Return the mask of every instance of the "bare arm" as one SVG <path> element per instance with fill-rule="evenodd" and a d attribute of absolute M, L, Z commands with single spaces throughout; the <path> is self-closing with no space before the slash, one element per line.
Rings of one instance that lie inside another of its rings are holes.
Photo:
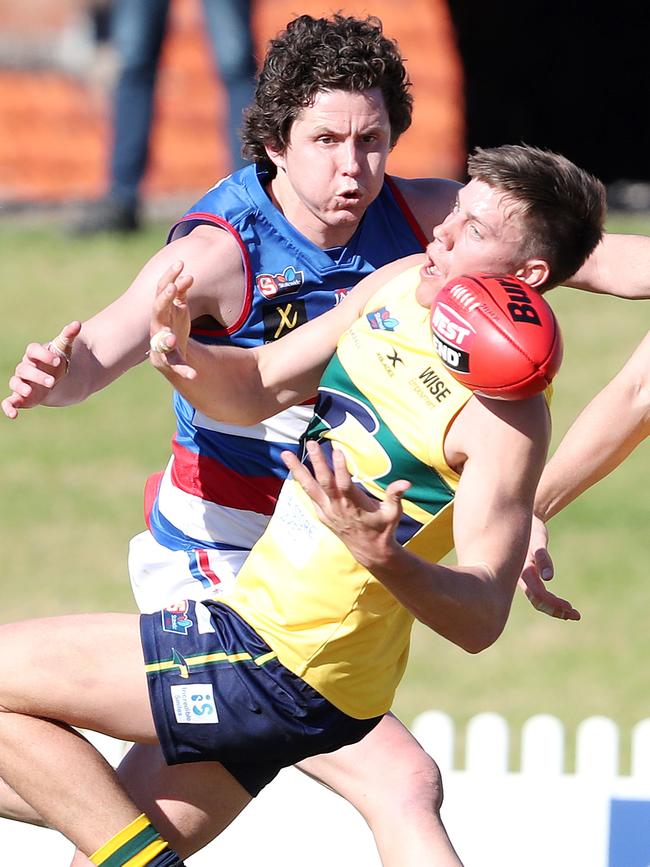
<path fill-rule="evenodd" d="M 521 402 L 481 401 L 474 398 L 456 419 L 453 448 L 465 463 L 455 503 L 454 536 L 459 565 L 453 567 L 431 564 L 405 550 L 396 542 L 394 534 L 401 513 L 400 498 L 409 486 L 404 480 L 391 484 L 381 505 L 366 497 L 352 484 L 341 452 L 335 453 L 334 474 L 329 471 L 316 443 L 307 444 L 316 478 L 288 452 L 285 456 L 286 464 L 314 502 L 320 519 L 342 539 L 358 561 L 380 580 L 406 608 L 431 629 L 471 653 L 482 651 L 496 640 L 505 626 L 528 539 L 535 486 L 542 468 L 549 439 L 548 413 L 542 398 Z"/>
<path fill-rule="evenodd" d="M 420 259 L 419 255 L 388 265 L 365 278 L 336 307 L 308 322 L 280 339 L 258 347 L 208 346 L 188 338 L 189 324 L 181 281 L 189 277 L 171 269 L 159 282 L 151 327 L 153 348 L 159 335 L 165 344 L 150 354 L 152 363 L 195 408 L 212 418 L 225 422 L 246 425 L 254 424 L 314 395 L 323 371 L 334 352 L 339 337 L 357 319 L 370 296 L 387 281 Z"/>
<path fill-rule="evenodd" d="M 11 393 L 1 404 L 7 417 L 15 418 L 20 410 L 40 405 L 63 406 L 77 403 L 105 387 L 129 369 L 143 360 L 148 347 L 151 310 L 156 282 L 162 272 L 182 255 L 192 266 L 195 279 L 189 299 L 192 318 L 207 315 L 225 324 L 237 318 L 244 294 L 244 279 L 241 258 L 235 242 L 226 232 L 215 227 L 201 226 L 189 235 L 162 248 L 147 262 L 125 293 L 83 324 L 71 323 L 62 331 L 71 334 L 69 369 L 48 349 L 47 344 L 30 343 L 9 382 Z"/>
<path fill-rule="evenodd" d="M 535 499 L 535 513 L 546 522 L 569 503 L 616 468 L 650 433 L 650 331 L 614 379 L 603 388 L 584 409 L 571 426 L 544 470 Z"/>
<path fill-rule="evenodd" d="M 630 299 L 650 298 L 650 237 L 638 235 L 606 234 L 582 267 L 565 283 L 569 286 L 593 292 L 612 295 Z"/>
<path fill-rule="evenodd" d="M 650 331 L 618 374 L 592 400 L 579 415 L 567 432 L 543 472 L 535 499 L 535 514 L 526 564 L 519 583 L 534 607 L 546 614 L 562 619 L 579 620 L 579 612 L 567 601 L 548 590 L 544 583 L 554 577 L 554 566 L 548 551 L 548 533 L 544 524 L 576 498 L 611 472 L 650 434 Z"/>

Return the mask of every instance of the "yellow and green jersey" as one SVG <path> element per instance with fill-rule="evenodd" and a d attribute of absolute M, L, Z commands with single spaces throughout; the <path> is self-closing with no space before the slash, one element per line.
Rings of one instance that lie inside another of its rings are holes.
<path fill-rule="evenodd" d="M 400 274 L 371 298 L 361 318 L 341 337 L 335 354 L 322 377 L 317 404 L 305 437 L 319 440 L 327 455 L 334 445 L 343 451 L 354 480 L 368 495 L 381 499 L 389 482 L 400 478 L 412 482 L 402 501 L 404 513 L 396 536 L 402 545 L 433 563 L 452 550 L 452 504 L 459 478 L 444 459 L 444 440 L 451 423 L 472 394 L 451 376 L 434 351 L 427 308 L 420 306 L 414 296 L 419 280 L 419 266 Z M 237 610 L 277 653 L 280 661 L 348 715 L 361 719 L 387 712 L 406 664 L 413 617 L 386 588 L 355 560 L 344 544 L 318 520 L 310 500 L 291 478 L 285 483 L 268 528 L 247 559 L 233 591 L 220 599 Z"/>

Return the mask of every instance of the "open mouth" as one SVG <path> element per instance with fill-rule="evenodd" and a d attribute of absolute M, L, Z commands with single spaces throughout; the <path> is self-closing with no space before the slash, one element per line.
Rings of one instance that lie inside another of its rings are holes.
<path fill-rule="evenodd" d="M 338 194 L 338 198 L 351 202 L 358 202 L 361 198 L 362 195 L 360 190 L 348 190 Z"/>
<path fill-rule="evenodd" d="M 427 255 L 427 261 L 424 265 L 422 270 L 430 277 L 442 277 L 442 272 L 433 260 Z"/>

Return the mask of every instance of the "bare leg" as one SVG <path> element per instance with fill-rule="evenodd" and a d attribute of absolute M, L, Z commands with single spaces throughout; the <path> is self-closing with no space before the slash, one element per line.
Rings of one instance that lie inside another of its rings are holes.
<path fill-rule="evenodd" d="M 118 769 L 118 776 L 134 802 L 151 820 L 155 827 L 181 857 L 186 858 L 203 847 L 227 827 L 252 798 L 221 765 L 215 762 L 167 766 L 158 745 L 136 744 L 128 753 Z M 74 867 L 91 867 L 91 862 L 78 851 L 72 863 Z"/>
<path fill-rule="evenodd" d="M 134 615 L 84 615 L 18 623 L 0 627 L 0 658 L 11 659 L 0 682 L 0 776 L 51 826 L 57 828 L 89 855 L 142 812 L 129 797 L 109 764 L 71 725 L 96 730 L 122 739 L 155 742 L 156 736 L 149 703 L 139 637 L 138 618 Z"/>
<path fill-rule="evenodd" d="M 362 741 L 331 754 L 310 758 L 299 765 L 300 769 L 339 793 L 360 811 L 373 832 L 384 867 L 463 867 L 444 829 L 439 812 L 443 800 L 442 784 L 438 767 L 396 717 L 389 716 Z M 117 771 L 131 797 L 150 818 L 162 835 L 182 857 L 187 857 L 219 834 L 245 806 L 251 798 L 220 765 L 213 763 L 167 767 L 158 747 L 135 744 Z M 90 867 L 90 862 L 78 853 L 72 867 Z"/>
<path fill-rule="evenodd" d="M 138 797 L 149 802 L 137 807 L 109 765 L 81 735 L 53 720 L 103 732 L 114 737 L 154 744 L 156 740 L 141 655 L 137 615 L 90 615 L 20 623 L 0 628 L 0 658 L 17 660 L 3 675 L 0 685 L 0 774 L 48 824 L 58 828 L 88 855 L 155 802 L 168 823 L 163 832 L 176 828 L 175 811 L 181 810 L 179 821 L 191 822 L 190 835 L 201 844 L 217 834 L 245 804 L 248 797 L 221 768 L 221 779 L 228 792 L 219 803 L 218 784 L 212 790 L 217 800 L 206 804 L 218 814 L 216 824 L 206 815 L 196 817 L 193 811 L 202 809 L 189 797 L 182 803 L 145 788 Z M 327 756 L 314 757 L 301 765 L 307 772 L 341 794 L 358 808 L 374 833 L 384 866 L 456 867 L 460 864 L 438 815 L 442 794 L 438 768 L 394 717 L 388 717 L 361 742 Z M 157 771 L 183 790 L 190 788 L 191 775 L 166 777 L 160 764 Z M 124 772 L 137 793 L 138 772 Z M 187 849 L 195 847 L 184 834 L 176 834 L 172 842 L 185 841 Z M 154 761 L 144 753 L 141 758 L 147 763 Z"/>
<path fill-rule="evenodd" d="M 330 754 L 312 757 L 300 763 L 299 768 L 341 795 L 359 810 L 371 829 L 384 867 L 463 867 L 449 839 L 439 813 L 443 798 L 442 783 L 438 767 L 403 725 L 393 715 L 387 715 L 375 729 L 359 742 Z"/>
<path fill-rule="evenodd" d="M 0 817 L 43 827 L 47 827 L 41 816 L 4 781 L 0 779 Z"/>

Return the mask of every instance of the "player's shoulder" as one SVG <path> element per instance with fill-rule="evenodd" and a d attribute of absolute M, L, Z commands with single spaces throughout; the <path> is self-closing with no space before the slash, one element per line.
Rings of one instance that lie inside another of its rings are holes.
<path fill-rule="evenodd" d="M 169 247 L 181 259 L 192 268 L 203 270 L 209 268 L 212 272 L 215 268 L 218 273 L 228 272 L 234 268 L 241 270 L 242 264 L 241 250 L 238 243 L 231 233 L 218 226 L 209 224 L 199 224 L 187 234 L 170 242 Z"/>
<path fill-rule="evenodd" d="M 169 247 L 173 249 L 173 257 L 185 262 L 185 271 L 193 276 L 193 282 L 189 295 L 192 316 L 208 315 L 225 325 L 229 316 L 228 311 L 235 310 L 239 313 L 245 294 L 245 272 L 241 252 L 235 239 L 227 232 L 213 225 L 202 224 L 193 229 L 189 234 L 170 243 Z"/>
<path fill-rule="evenodd" d="M 466 403 L 454 420 L 448 433 L 445 448 L 446 456 L 460 466 L 468 459 L 490 462 L 494 468 L 504 467 L 530 461 L 532 455 L 537 462 L 543 462 L 550 442 L 551 428 L 549 408 L 543 393 L 519 400 L 499 400 L 474 394 Z"/>
<path fill-rule="evenodd" d="M 462 185 L 458 181 L 444 178 L 404 178 L 392 176 L 392 180 L 426 234 L 430 235 L 434 227 L 442 222 L 453 207 L 458 191 Z"/>

